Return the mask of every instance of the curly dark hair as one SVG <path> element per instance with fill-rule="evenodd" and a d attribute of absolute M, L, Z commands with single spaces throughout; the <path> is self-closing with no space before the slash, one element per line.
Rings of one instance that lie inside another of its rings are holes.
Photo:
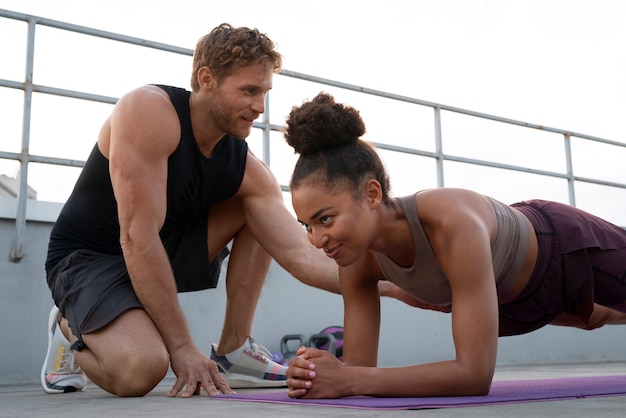
<path fill-rule="evenodd" d="M 380 183 L 383 195 L 383 202 L 390 203 L 390 181 L 382 162 L 374 147 L 360 138 L 366 131 L 364 122 L 361 117 L 359 111 L 352 107 L 336 102 L 330 94 L 321 92 L 313 99 L 297 107 L 293 107 L 287 119 L 284 134 L 287 143 L 294 148 L 295 152 L 300 154 L 290 181 L 290 188 L 294 189 L 306 182 L 323 182 L 329 191 L 339 186 L 351 191 L 354 198 L 359 198 L 362 184 L 372 178 Z"/>
<path fill-rule="evenodd" d="M 200 88 L 197 78 L 199 69 L 204 66 L 208 67 L 216 78 L 220 79 L 228 76 L 235 65 L 244 66 L 255 63 L 270 62 L 275 73 L 279 72 L 282 66 L 282 55 L 275 50 L 275 44 L 264 34 L 255 29 L 244 27 L 235 28 L 229 24 L 223 23 L 215 28 L 208 34 L 202 37 L 197 43 L 193 58 L 191 86 L 195 92 Z"/>

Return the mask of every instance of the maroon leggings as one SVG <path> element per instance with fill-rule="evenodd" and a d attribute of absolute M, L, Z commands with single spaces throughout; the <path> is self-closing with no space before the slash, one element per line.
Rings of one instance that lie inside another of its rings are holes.
<path fill-rule="evenodd" d="M 564 204 L 549 201 L 533 200 L 513 205 L 529 219 L 535 230 L 539 245 L 537 262 L 527 286 L 515 300 L 500 306 L 500 336 L 524 334 L 547 325 L 560 313 L 575 315 L 587 323 L 595 303 L 623 311 L 626 307 L 626 230 L 588 213 Z"/>

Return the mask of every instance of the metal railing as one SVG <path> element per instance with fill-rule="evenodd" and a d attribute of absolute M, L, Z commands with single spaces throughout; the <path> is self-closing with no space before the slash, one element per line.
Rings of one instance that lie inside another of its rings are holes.
<path fill-rule="evenodd" d="M 444 161 L 450 161 L 528 173 L 567 180 L 569 203 L 576 206 L 574 183 L 578 181 L 622 189 L 626 189 L 626 184 L 579 176 L 574 174 L 572 162 L 571 141 L 573 137 L 626 149 L 626 143 L 619 142 L 565 130 L 500 117 L 363 87 L 287 70 L 281 70 L 280 75 L 292 78 L 420 106 L 431 107 L 434 111 L 435 152 L 375 142 L 372 143 L 380 149 L 430 158 L 436 161 L 437 187 L 444 187 Z M 38 25 L 158 50 L 180 55 L 193 56 L 193 50 L 54 20 L 0 9 L 0 18 L 4 18 L 27 22 L 26 68 L 23 81 L 0 79 L 0 87 L 23 90 L 24 96 L 21 151 L 16 153 L 0 150 L 0 159 L 17 160 L 20 164 L 19 189 L 17 206 L 15 243 L 10 255 L 11 259 L 17 262 L 23 257 L 23 249 L 26 218 L 28 179 L 28 167 L 30 163 L 40 163 L 74 167 L 82 167 L 85 161 L 51 157 L 43 155 L 33 155 L 29 151 L 32 97 L 33 93 L 39 93 L 114 105 L 118 99 L 114 97 L 104 96 L 90 93 L 34 84 L 33 79 L 35 48 L 35 32 Z M 549 171 L 445 154 L 443 150 L 441 123 L 441 114 L 442 110 L 488 120 L 561 135 L 563 139 L 566 168 L 565 172 Z M 270 94 L 266 98 L 266 111 L 263 115 L 261 122 L 254 122 L 254 128 L 263 130 L 263 160 L 269 164 L 270 156 L 270 132 L 281 130 L 282 126 L 270 123 Z M 288 191 L 287 186 L 282 185 L 283 190 Z"/>

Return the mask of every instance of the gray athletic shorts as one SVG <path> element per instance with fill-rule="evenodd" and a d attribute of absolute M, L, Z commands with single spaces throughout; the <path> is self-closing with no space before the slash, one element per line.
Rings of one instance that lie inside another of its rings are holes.
<path fill-rule="evenodd" d="M 85 347 L 81 336 L 95 331 L 107 325 L 125 311 L 135 308 L 144 309 L 133 289 L 123 256 L 119 254 L 106 254 L 91 250 L 77 250 L 62 259 L 51 271 L 47 279 L 55 303 L 69 323 L 73 333 L 79 340 L 71 347 L 77 351 Z M 175 276 L 178 292 L 184 292 L 215 288 L 218 282 L 223 260 L 228 256 L 229 251 L 226 247 L 212 260 L 208 261 L 207 217 L 204 216 L 163 240 Z"/>

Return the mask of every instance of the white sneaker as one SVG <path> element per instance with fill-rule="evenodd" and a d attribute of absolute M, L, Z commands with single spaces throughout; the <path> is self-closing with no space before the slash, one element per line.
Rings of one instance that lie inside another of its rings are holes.
<path fill-rule="evenodd" d="M 252 337 L 248 337 L 248 341 L 249 347 L 244 346 L 232 353 L 222 356 L 216 354 L 217 345 L 213 344 L 210 358 L 216 362 L 225 379 L 231 388 L 252 388 L 275 387 L 286 387 L 286 373 L 287 367 L 273 361 L 268 350 L 264 347 L 255 343 Z"/>
<path fill-rule="evenodd" d="M 85 390 L 87 378 L 78 365 L 74 364 L 74 354 L 68 341 L 58 327 L 59 310 L 55 305 L 50 312 L 48 327 L 48 349 L 41 373 L 41 382 L 44 392 L 52 394 L 73 392 Z"/>

